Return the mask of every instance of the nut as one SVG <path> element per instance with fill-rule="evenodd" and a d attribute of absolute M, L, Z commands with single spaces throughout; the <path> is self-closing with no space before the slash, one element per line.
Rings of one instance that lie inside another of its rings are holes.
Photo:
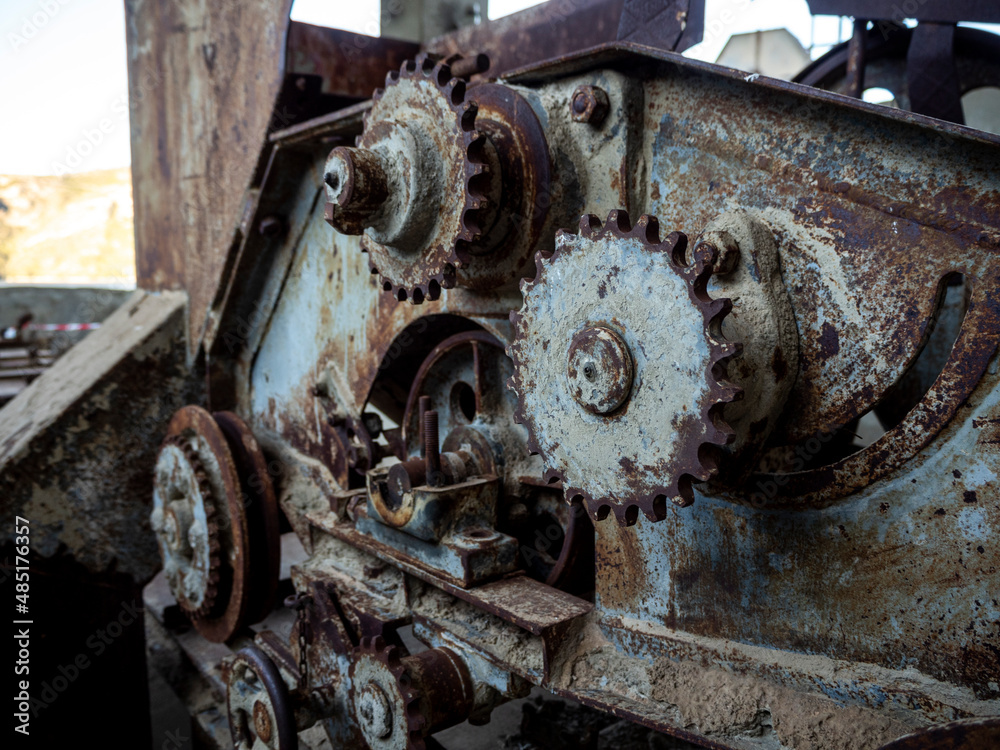
<path fill-rule="evenodd" d="M 609 109 L 609 99 L 607 93 L 598 87 L 587 85 L 582 85 L 575 90 L 571 104 L 572 119 L 577 122 L 588 123 L 594 126 L 599 126 L 607 116 Z"/>

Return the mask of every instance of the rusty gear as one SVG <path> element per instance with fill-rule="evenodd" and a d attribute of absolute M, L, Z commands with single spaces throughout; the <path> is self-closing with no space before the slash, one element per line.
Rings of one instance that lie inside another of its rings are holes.
<path fill-rule="evenodd" d="M 474 129 L 478 105 L 466 99 L 466 82 L 454 76 L 448 61 L 425 52 L 388 74 L 385 88 L 374 92 L 372 109 L 365 115 L 365 128 L 354 149 L 339 147 L 331 153 L 326 172 L 328 221 L 342 233 L 363 234 L 362 249 L 369 254 L 370 271 L 378 276 L 383 289 L 402 301 L 408 299 L 415 303 L 438 298 L 441 289 L 455 285 L 455 271 L 471 261 L 470 247 L 495 218 L 499 181 L 495 152 L 484 134 Z"/>
<path fill-rule="evenodd" d="M 426 721 L 420 709 L 420 695 L 402 658 L 398 647 L 387 644 L 380 635 L 373 638 L 363 638 L 355 651 L 355 657 L 350 667 L 351 685 L 350 701 L 358 724 L 371 750 L 394 750 L 398 748 L 424 748 L 423 733 Z"/>
<path fill-rule="evenodd" d="M 220 562 L 220 543 L 215 502 L 207 473 L 189 438 L 179 435 L 170 435 L 163 442 L 156 465 L 151 523 L 157 538 L 169 585 L 181 608 L 193 619 L 203 619 L 211 613 L 217 600 Z"/>
<path fill-rule="evenodd" d="M 726 380 L 725 363 L 741 349 L 723 339 L 720 325 L 732 306 L 729 299 L 711 299 L 705 289 L 715 261 L 710 245 L 697 246 L 689 263 L 686 236 L 675 232 L 661 242 L 656 219 L 642 215 L 633 229 L 625 211 L 611 211 L 606 224 L 590 214 L 581 218 L 579 236 L 560 232 L 555 252 L 548 258 L 538 254 L 536 279 L 523 281 L 524 307 L 511 315 L 515 335 L 508 351 L 514 362 L 514 374 L 508 384 L 518 397 L 516 420 L 529 429 L 529 449 L 543 455 L 548 480 L 562 479 L 567 500 L 581 496 L 593 518 L 600 520 L 613 510 L 622 526 L 635 523 L 640 509 L 652 521 L 664 519 L 668 499 L 683 507 L 693 502 L 692 483 L 708 481 L 717 471 L 717 452 L 733 439 L 733 432 L 722 420 L 722 407 L 742 394 Z"/>

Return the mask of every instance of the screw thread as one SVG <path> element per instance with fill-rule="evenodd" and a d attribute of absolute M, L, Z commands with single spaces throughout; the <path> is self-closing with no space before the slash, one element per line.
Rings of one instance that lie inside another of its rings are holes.
<path fill-rule="evenodd" d="M 440 476 L 441 467 L 439 449 L 439 438 L 438 415 L 437 410 L 426 410 L 423 415 L 423 425 L 424 449 L 426 464 L 426 472 L 429 483 L 433 484 L 436 477 Z"/>

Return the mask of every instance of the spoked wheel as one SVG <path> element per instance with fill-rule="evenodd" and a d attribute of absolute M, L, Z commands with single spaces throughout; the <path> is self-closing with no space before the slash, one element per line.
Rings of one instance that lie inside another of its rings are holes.
<path fill-rule="evenodd" d="M 1000 132 L 1000 90 L 993 91 L 989 89 L 1000 89 L 1000 36 L 978 29 L 957 26 L 954 33 L 954 61 L 965 120 L 970 126 L 993 132 Z M 866 34 L 864 77 L 864 90 L 884 89 L 892 93 L 890 105 L 906 110 L 913 110 L 908 73 L 908 55 L 915 36 L 915 29 L 876 23 Z M 848 68 L 850 53 L 850 41 L 833 48 L 799 73 L 793 81 L 837 93 L 850 94 Z M 992 108 L 984 102 L 988 97 L 992 103 Z"/>

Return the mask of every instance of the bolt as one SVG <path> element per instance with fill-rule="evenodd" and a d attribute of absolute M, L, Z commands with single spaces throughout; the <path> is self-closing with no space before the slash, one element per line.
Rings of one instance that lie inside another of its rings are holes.
<path fill-rule="evenodd" d="M 418 406 L 419 422 L 421 433 L 423 432 L 424 415 L 431 407 L 431 400 L 429 396 L 423 395 L 419 397 Z M 425 446 L 423 441 L 421 441 L 420 448 L 421 459 L 425 457 Z"/>
<path fill-rule="evenodd" d="M 439 446 L 438 414 L 436 410 L 429 410 L 424 412 L 423 431 L 427 481 L 430 486 L 438 487 L 445 485 L 445 479 L 441 469 Z"/>
<path fill-rule="evenodd" d="M 385 499 L 386 505 L 390 510 L 395 511 L 402 507 L 406 500 L 405 496 L 412 491 L 413 487 L 422 485 L 426 480 L 426 461 L 419 459 L 410 459 L 410 460 L 392 465 L 387 474 L 387 495 Z"/>
<path fill-rule="evenodd" d="M 462 58 L 452 63 L 450 67 L 454 77 L 467 79 L 476 74 L 482 73 L 488 70 L 490 66 L 490 62 L 489 57 L 485 54 L 482 53 Z"/>
<path fill-rule="evenodd" d="M 573 96 L 571 106 L 571 116 L 574 121 L 599 126 L 607 116 L 609 109 L 609 99 L 606 91 L 594 86 L 584 85 L 577 88 Z"/>
<path fill-rule="evenodd" d="M 740 252 L 738 243 L 728 232 L 722 231 L 709 232 L 697 241 L 691 250 L 690 258 L 695 262 L 699 261 L 712 269 L 712 273 L 716 275 L 725 275 L 735 270 L 740 258 Z"/>
<path fill-rule="evenodd" d="M 254 727 L 257 737 L 265 743 L 270 742 L 272 731 L 272 726 L 268 710 L 262 701 L 258 700 L 254 703 L 253 710 L 253 715 Z"/>
<path fill-rule="evenodd" d="M 392 734 L 393 722 L 392 708 L 388 698 L 383 690 L 377 685 L 373 683 L 368 683 L 358 696 L 357 712 L 366 734 L 382 739 L 386 739 Z"/>

